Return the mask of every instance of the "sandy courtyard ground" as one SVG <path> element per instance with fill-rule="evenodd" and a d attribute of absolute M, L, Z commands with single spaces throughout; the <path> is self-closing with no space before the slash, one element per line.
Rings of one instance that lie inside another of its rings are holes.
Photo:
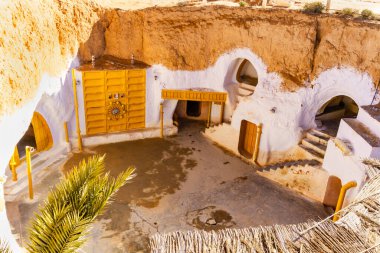
<path fill-rule="evenodd" d="M 7 203 L 8 216 L 16 233 L 20 234 L 19 242 L 25 246 L 26 242 L 26 226 L 31 216 L 37 209 L 39 202 L 47 195 L 47 190 L 55 184 L 63 174 L 85 157 L 95 154 L 107 154 L 106 167 L 115 175 L 130 165 L 137 166 L 137 177 L 119 191 L 115 200 L 95 224 L 84 252 L 94 253 L 123 252 L 148 252 L 148 236 L 157 232 L 168 232 L 180 230 L 202 229 L 209 230 L 227 228 L 238 228 L 250 226 L 297 223 L 311 219 L 317 219 L 328 215 L 323 205 L 311 201 L 256 174 L 255 168 L 214 145 L 200 133 L 203 123 L 188 122 L 181 125 L 178 136 L 161 139 L 151 139 L 105 145 L 88 149 L 83 153 L 73 155 L 62 168 L 52 168 L 43 181 L 35 185 L 36 201 L 30 202 L 27 198 L 27 192 L 16 201 Z"/>

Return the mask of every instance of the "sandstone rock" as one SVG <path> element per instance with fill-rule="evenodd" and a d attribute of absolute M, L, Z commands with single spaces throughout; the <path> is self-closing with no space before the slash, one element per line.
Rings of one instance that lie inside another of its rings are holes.
<path fill-rule="evenodd" d="M 223 54 L 237 48 L 249 48 L 262 59 L 268 67 L 268 71 L 279 73 L 284 81 L 282 86 L 284 90 L 295 91 L 326 69 L 342 66 L 350 66 L 362 71 L 370 73 L 376 83 L 380 78 L 380 58 L 379 51 L 380 25 L 350 20 L 345 20 L 338 17 L 307 15 L 297 11 L 274 9 L 259 9 L 219 6 L 208 6 L 204 7 L 185 7 L 153 8 L 135 11 L 107 10 L 101 22 L 94 27 L 98 31 L 93 33 L 89 41 L 105 41 L 95 50 L 97 55 L 108 54 L 122 58 L 129 58 L 132 53 L 139 59 L 150 64 L 162 64 L 173 70 L 201 70 L 210 67 Z M 81 47 L 81 52 L 93 50 L 92 43 L 88 43 Z M 82 59 L 89 60 L 90 53 L 81 53 Z"/>

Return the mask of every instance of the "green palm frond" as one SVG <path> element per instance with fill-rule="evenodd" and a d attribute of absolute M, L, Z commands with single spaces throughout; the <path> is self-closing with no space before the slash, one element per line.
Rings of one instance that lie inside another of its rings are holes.
<path fill-rule="evenodd" d="M 117 191 L 129 180 L 134 177 L 134 168 L 129 168 L 120 174 L 116 178 L 112 178 L 105 171 L 104 156 L 95 156 L 86 160 L 81 161 L 78 167 L 74 167 L 67 175 L 49 194 L 47 199 L 36 215 L 29 230 L 29 237 L 30 241 L 28 245 L 29 252 L 37 253 L 50 253 L 59 252 L 63 253 L 74 252 L 84 244 L 86 236 L 94 219 L 101 213 Z"/>
<path fill-rule="evenodd" d="M 10 253 L 13 251 L 11 251 L 7 242 L 1 239 L 0 240 L 0 253 Z"/>

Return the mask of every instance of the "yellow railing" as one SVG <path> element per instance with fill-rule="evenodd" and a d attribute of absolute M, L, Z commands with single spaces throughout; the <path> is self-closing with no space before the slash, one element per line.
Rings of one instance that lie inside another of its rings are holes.
<path fill-rule="evenodd" d="M 14 151 L 14 152 L 9 163 L 10 168 L 12 172 L 12 179 L 13 181 L 17 181 L 17 175 L 16 168 L 20 163 L 19 155 L 17 146 L 15 146 Z"/>
<path fill-rule="evenodd" d="M 78 142 L 78 147 L 79 151 L 82 151 L 82 140 L 80 128 L 79 115 L 78 103 L 77 92 L 76 84 L 75 71 L 76 70 L 72 69 L 72 80 L 73 90 L 74 102 L 76 121 L 76 127 Z"/>
<path fill-rule="evenodd" d="M 33 189 L 32 176 L 32 169 L 31 158 L 31 154 L 34 150 L 34 148 L 29 146 L 26 146 L 25 148 L 26 152 L 26 156 L 27 170 L 28 179 L 29 193 L 29 198 L 32 199 L 33 199 L 34 195 Z"/>
<path fill-rule="evenodd" d="M 69 135 L 67 122 L 64 122 L 64 128 L 65 136 L 65 140 L 68 144 L 69 142 Z"/>
<path fill-rule="evenodd" d="M 338 220 L 340 216 L 339 211 L 341 210 L 345 197 L 347 190 L 349 189 L 357 186 L 357 183 L 354 181 L 352 181 L 342 186 L 338 200 L 335 212 L 333 219 L 333 221 L 337 221 Z"/>

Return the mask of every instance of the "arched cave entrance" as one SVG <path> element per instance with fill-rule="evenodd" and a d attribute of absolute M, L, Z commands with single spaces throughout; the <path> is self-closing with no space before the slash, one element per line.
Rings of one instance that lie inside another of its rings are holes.
<path fill-rule="evenodd" d="M 351 98 L 347 96 L 340 95 L 332 98 L 321 107 L 317 112 L 315 118 L 316 123 L 319 129 L 323 130 L 328 133 L 332 136 L 336 136 L 339 126 L 340 120 L 343 118 L 356 118 L 359 108 L 355 101 Z"/>
<path fill-rule="evenodd" d="M 176 108 L 173 115 L 173 120 L 175 124 L 179 124 L 180 121 L 184 123 L 187 121 L 207 121 L 208 117 L 208 113 L 210 105 L 210 103 L 206 102 L 198 101 L 184 100 L 180 100 L 177 104 Z"/>
<path fill-rule="evenodd" d="M 46 121 L 40 113 L 34 112 L 32 120 L 27 130 L 24 135 L 17 144 L 17 149 L 14 151 L 19 153 L 15 155 L 22 159 L 25 155 L 25 147 L 28 146 L 34 147 L 38 152 L 47 150 L 51 148 L 53 144 L 52 134 L 51 133 L 48 125 Z"/>
<path fill-rule="evenodd" d="M 239 84 L 238 90 L 239 88 L 238 96 L 249 96 L 253 94 L 258 83 L 258 75 L 256 70 L 252 63 L 249 60 L 245 59 L 240 63 L 236 75 L 236 79 Z"/>

